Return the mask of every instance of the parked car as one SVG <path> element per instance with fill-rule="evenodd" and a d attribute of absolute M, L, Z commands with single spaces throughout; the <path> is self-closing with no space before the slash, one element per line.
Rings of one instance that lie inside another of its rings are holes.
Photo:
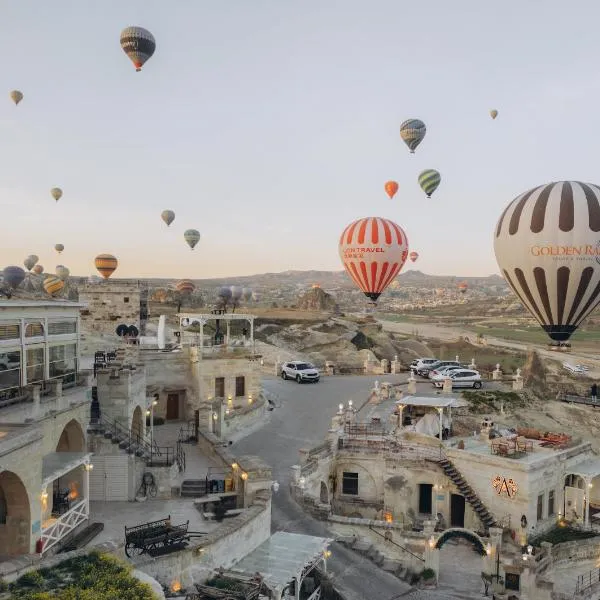
<path fill-rule="evenodd" d="M 453 365 L 433 370 L 429 374 L 429 378 L 432 380 L 439 379 L 439 378 L 443 379 L 449 375 L 451 372 L 464 368 L 462 367 Z"/>
<path fill-rule="evenodd" d="M 282 379 L 286 380 L 289 379 L 295 379 L 298 383 L 309 382 L 318 382 L 320 378 L 320 373 L 318 369 L 310 363 L 302 361 L 292 361 L 283 364 L 281 374 Z"/>
<path fill-rule="evenodd" d="M 422 369 L 426 367 L 435 363 L 439 362 L 439 359 L 433 358 L 420 358 L 415 360 L 411 362 L 410 368 L 413 373 L 418 373 L 419 369 Z"/>
<path fill-rule="evenodd" d="M 434 370 L 438 370 L 442 368 L 450 366 L 454 366 L 461 367 L 460 363 L 453 361 L 443 361 L 439 360 L 432 364 L 426 365 L 417 369 L 417 374 L 423 377 L 429 377 L 430 372 Z"/>
<path fill-rule="evenodd" d="M 452 381 L 452 387 L 465 387 L 479 389 L 482 387 L 482 383 L 480 373 L 474 370 L 461 369 L 450 372 L 448 376 Z M 443 378 L 432 382 L 435 387 L 439 388 L 443 387 L 444 382 Z"/>
<path fill-rule="evenodd" d="M 20 368 L 20 360 L 18 352 L 11 352 L 4 354 L 0 354 L 0 371 L 16 369 Z"/>

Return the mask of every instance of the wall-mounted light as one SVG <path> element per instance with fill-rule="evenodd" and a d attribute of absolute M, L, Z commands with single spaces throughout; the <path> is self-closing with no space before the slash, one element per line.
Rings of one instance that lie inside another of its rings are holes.
<path fill-rule="evenodd" d="M 271 486 L 274 492 L 276 493 L 279 491 L 280 485 L 277 481 L 274 481 Z"/>
<path fill-rule="evenodd" d="M 251 396 L 249 396 L 248 399 L 248 404 L 252 404 L 253 400 Z"/>
<path fill-rule="evenodd" d="M 351 408 L 352 408 L 353 404 L 353 401 L 352 400 L 348 400 L 348 407 Z"/>
<path fill-rule="evenodd" d="M 42 491 L 41 497 L 42 501 L 46 501 L 48 498 L 48 494 L 45 490 L 43 493 Z"/>
<path fill-rule="evenodd" d="M 151 411 L 152 410 L 148 409 L 146 411 L 146 416 L 150 416 L 151 415 Z"/>
<path fill-rule="evenodd" d="M 491 556 L 492 552 L 492 547 L 490 543 L 489 542 L 486 546 L 486 552 L 487 556 Z"/>
<path fill-rule="evenodd" d="M 233 400 L 231 395 L 229 396 L 227 401 L 228 405 L 232 405 L 233 404 Z"/>
<path fill-rule="evenodd" d="M 152 402 L 152 406 L 157 406 L 158 404 L 158 400 L 153 400 Z"/>
<path fill-rule="evenodd" d="M 435 546 L 435 544 L 436 542 L 433 536 L 431 536 L 428 541 L 429 546 L 432 550 Z"/>
<path fill-rule="evenodd" d="M 299 478 L 298 483 L 300 488 L 303 490 L 306 484 L 306 480 L 304 476 L 303 476 Z"/>
<path fill-rule="evenodd" d="M 589 488 L 593 488 L 593 483 L 589 483 L 588 486 Z"/>
<path fill-rule="evenodd" d="M 225 414 L 228 415 L 230 414 L 230 410 L 228 407 L 225 411 Z"/>
<path fill-rule="evenodd" d="M 94 466 L 93 464 L 89 463 L 84 465 L 84 469 L 87 471 L 89 471 L 93 470 Z"/>
<path fill-rule="evenodd" d="M 330 558 L 332 554 L 330 550 L 325 550 L 323 553 L 324 558 L 326 559 Z"/>
<path fill-rule="evenodd" d="M 215 422 L 218 418 L 218 414 L 215 412 L 214 411 L 212 417 Z"/>
<path fill-rule="evenodd" d="M 241 473 L 241 479 L 245 481 L 248 479 L 248 474 L 246 472 L 242 472 L 244 473 Z"/>
<path fill-rule="evenodd" d="M 339 413 L 343 413 L 344 407 L 343 403 L 340 403 L 338 407 L 339 411 Z"/>
<path fill-rule="evenodd" d="M 533 547 L 532 545 L 528 545 L 527 548 L 527 554 L 531 556 L 533 552 Z"/>
<path fill-rule="evenodd" d="M 234 463 L 231 464 L 231 468 L 234 470 L 236 470 L 238 468 L 238 464 L 234 462 Z"/>

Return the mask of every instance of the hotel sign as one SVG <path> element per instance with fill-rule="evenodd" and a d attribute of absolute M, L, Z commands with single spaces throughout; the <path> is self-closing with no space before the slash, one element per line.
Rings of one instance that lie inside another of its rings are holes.
<path fill-rule="evenodd" d="M 516 495 L 518 490 L 518 486 L 512 478 L 508 478 L 497 475 L 492 480 L 492 486 L 498 496 L 502 496 L 512 498 Z"/>

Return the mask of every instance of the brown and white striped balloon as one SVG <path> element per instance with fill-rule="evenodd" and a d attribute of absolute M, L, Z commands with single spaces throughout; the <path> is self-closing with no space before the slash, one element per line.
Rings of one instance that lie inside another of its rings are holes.
<path fill-rule="evenodd" d="M 495 231 L 494 248 L 498 264 L 506 281 L 524 305 L 537 320 L 552 340 L 559 342 L 567 341 L 583 320 L 600 304 L 600 186 L 572 181 L 562 181 L 539 186 L 515 198 L 502 213 Z"/>

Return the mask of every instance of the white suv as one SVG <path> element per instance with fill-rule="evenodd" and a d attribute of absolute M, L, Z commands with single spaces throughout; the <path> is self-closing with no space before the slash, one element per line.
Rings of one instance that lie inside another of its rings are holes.
<path fill-rule="evenodd" d="M 289 379 L 295 379 L 298 383 L 309 382 L 318 382 L 320 377 L 319 371 L 315 366 L 310 363 L 301 361 L 292 361 L 283 364 L 281 374 L 282 379 L 286 380 Z"/>
<path fill-rule="evenodd" d="M 479 389 L 482 387 L 481 375 L 477 371 L 464 369 L 461 369 L 450 372 L 447 377 L 452 380 L 452 387 L 465 387 Z M 437 379 L 432 381 L 433 385 L 438 388 L 442 388 L 444 383 L 444 379 Z"/>

